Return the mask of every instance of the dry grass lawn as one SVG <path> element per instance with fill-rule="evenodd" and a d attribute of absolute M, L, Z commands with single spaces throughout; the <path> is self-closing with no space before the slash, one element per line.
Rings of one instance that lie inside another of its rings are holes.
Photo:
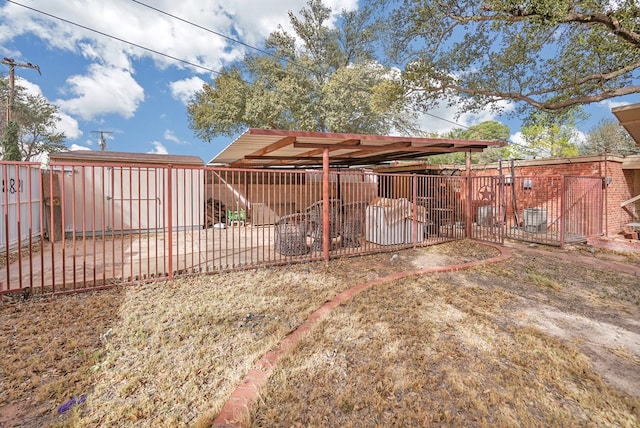
<path fill-rule="evenodd" d="M 390 282 L 371 288 L 337 309 L 289 352 L 278 366 L 245 424 L 252 426 L 424 426 L 438 425 L 489 426 L 639 426 L 640 418 L 640 283 L 638 275 L 616 272 L 616 263 L 640 267 L 640 259 L 615 253 L 517 249 L 510 261 L 449 274 L 434 274 Z M 495 250 L 467 241 L 400 252 L 394 261 L 386 254 L 186 279 L 78 295 L 26 300 L 6 297 L 0 304 L 0 426 L 38 427 L 43 426 L 208 426 L 238 383 L 257 358 L 272 347 L 324 302 L 351 286 L 395 272 L 463 262 L 497 255 Z M 57 408 L 71 398 L 86 396 L 87 400 L 58 416 Z"/>

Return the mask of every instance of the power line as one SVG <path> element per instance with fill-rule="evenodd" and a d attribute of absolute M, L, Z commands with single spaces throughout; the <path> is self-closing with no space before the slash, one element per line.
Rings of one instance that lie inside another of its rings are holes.
<path fill-rule="evenodd" d="M 297 67 L 303 70 L 313 72 L 312 70 L 288 59 L 271 53 L 267 51 L 218 32 L 198 24 L 165 11 L 138 0 L 130 0 L 133 2 L 167 16 L 187 24 L 203 30 L 223 38 L 234 43 L 236 43 L 256 51 L 280 61 L 281 60 L 289 64 Z M 424 114 L 460 127 L 467 129 L 469 129 L 469 127 L 424 111 Z"/>
<path fill-rule="evenodd" d="M 213 34 L 223 38 L 234 43 L 236 43 L 261 53 L 272 57 L 279 60 L 284 59 L 267 51 L 256 47 L 218 32 L 185 19 L 142 2 L 137 0 L 130 0 L 133 2 L 148 8 L 182 22 Z"/>
<path fill-rule="evenodd" d="M 284 58 L 254 46 L 205 27 L 155 7 L 147 4 L 138 0 L 130 0 L 133 2 L 167 16 L 187 24 L 203 30 L 223 38 L 234 43 L 236 43 L 256 51 L 280 61 L 281 60 L 289 64 L 297 67 L 303 70 L 313 72 L 312 70 L 288 59 Z M 430 113 L 424 113 L 424 114 L 466 129 L 469 129 L 469 127 Z"/>
<path fill-rule="evenodd" d="M 219 76 L 225 76 L 225 73 L 173 56 L 109 34 L 49 13 L 43 11 L 20 3 L 13 0 L 6 0 L 7 2 L 30 10 L 52 18 L 86 30 L 121 42 L 138 48 L 173 60 L 190 66 L 204 70 Z M 172 14 L 137 0 L 131 0 L 131 1 L 177 20 L 208 32 L 266 55 L 278 60 L 282 60 L 291 65 L 307 71 L 313 71 L 301 65 L 287 59 L 228 36 Z M 422 112 L 424 114 L 449 123 L 462 128 L 471 129 L 467 126 L 427 112 Z M 244 83 L 243 79 L 235 79 L 240 81 Z"/>
<path fill-rule="evenodd" d="M 111 134 L 114 132 L 110 131 L 99 130 L 97 131 L 90 131 L 93 133 L 99 133 L 100 135 L 98 142 L 101 151 L 105 151 L 106 149 L 106 143 L 105 134 Z"/>
<path fill-rule="evenodd" d="M 150 5 L 138 0 L 130 0 L 133 2 L 167 16 L 171 18 L 203 30 L 223 38 L 226 40 L 233 42 L 273 58 L 279 61 L 283 61 L 298 68 L 307 71 L 312 72 L 314 71 L 295 62 L 249 44 L 239 40 L 190 21 Z M 424 114 L 443 121 L 465 129 L 470 129 L 470 127 L 428 112 L 423 112 Z"/>
<path fill-rule="evenodd" d="M 148 8 L 172 18 L 220 37 L 232 42 L 243 46 L 273 58 L 279 61 L 283 61 L 300 69 L 309 72 L 314 73 L 314 71 L 309 68 L 290 60 L 287 58 L 275 54 L 242 41 L 203 26 L 160 9 L 137 0 L 130 0 L 133 2 Z"/>
<path fill-rule="evenodd" d="M 15 92 L 15 67 L 31 68 L 37 70 L 39 74 L 41 74 L 40 67 L 29 62 L 25 63 L 20 63 L 10 58 L 5 57 L 0 62 L 1 63 L 8 66 L 10 71 L 9 78 L 9 90 L 7 106 L 7 123 L 11 122 L 12 118 L 13 103 Z"/>
<path fill-rule="evenodd" d="M 179 62 L 197 68 L 213 73 L 217 75 L 222 75 L 223 73 L 201 65 L 164 53 L 158 51 L 141 45 L 109 34 L 89 27 L 60 17 L 43 11 L 17 2 L 12 0 L 6 0 L 7 2 L 30 10 L 75 26 L 104 36 L 141 49 Z"/>

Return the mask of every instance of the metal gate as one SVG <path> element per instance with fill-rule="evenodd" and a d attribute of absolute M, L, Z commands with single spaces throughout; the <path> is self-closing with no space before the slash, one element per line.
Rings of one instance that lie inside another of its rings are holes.
<path fill-rule="evenodd" d="M 601 235 L 603 231 L 603 179 L 598 177 L 546 176 L 507 176 L 505 183 L 505 228 L 507 237 L 518 240 L 557 246 L 586 242 L 588 237 Z"/>
<path fill-rule="evenodd" d="M 471 177 L 467 197 L 469 202 L 467 216 L 471 219 L 470 232 L 471 238 L 477 240 L 500 244 L 504 244 L 504 228 L 505 220 L 504 191 L 505 189 L 503 177 L 499 176 L 491 176 L 481 177 Z"/>

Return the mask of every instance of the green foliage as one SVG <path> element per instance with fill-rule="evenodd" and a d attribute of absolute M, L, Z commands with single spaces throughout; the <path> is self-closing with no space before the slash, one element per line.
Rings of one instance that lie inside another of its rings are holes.
<path fill-rule="evenodd" d="M 388 16 L 391 52 L 396 60 L 405 64 L 403 75 L 406 90 L 415 94 L 422 108 L 431 108 L 446 98 L 452 99 L 463 111 L 479 111 L 489 107 L 500 112 L 504 104 L 495 104 L 498 99 L 517 103 L 515 113 L 538 110 L 562 113 L 585 104 L 639 92 L 640 48 L 640 7 L 636 0 L 623 0 L 614 2 L 595 0 L 482 0 L 449 0 L 422 2 L 410 0 L 380 0 L 389 4 L 384 10 Z"/>
<path fill-rule="evenodd" d="M 452 131 L 449 135 L 450 138 L 454 138 L 472 140 L 501 141 L 505 141 L 509 139 L 510 133 L 509 127 L 497 121 L 486 121 L 465 129 L 457 129 Z"/>
<path fill-rule="evenodd" d="M 472 140 L 501 141 L 507 141 L 511 135 L 508 126 L 496 121 L 486 121 L 465 129 L 458 128 L 449 132 L 446 137 L 455 139 Z M 471 158 L 472 163 L 481 163 L 483 164 L 497 161 L 501 159 L 507 159 L 517 157 L 518 153 L 512 145 L 502 147 L 491 147 L 479 153 L 472 153 Z M 439 164 L 465 164 L 465 153 L 451 153 L 449 154 L 438 155 L 429 158 L 430 163 Z"/>
<path fill-rule="evenodd" d="M 538 158 L 553 157 L 570 157 L 579 155 L 579 147 L 575 142 L 576 132 L 573 120 L 569 119 L 564 123 L 558 123 L 553 116 L 539 112 L 531 116 L 530 123 L 522 127 L 522 135 L 527 146 L 521 148 L 522 152 L 528 157 Z"/>
<path fill-rule="evenodd" d="M 580 147 L 580 154 L 589 155 L 614 154 L 623 156 L 635 154 L 640 154 L 640 149 L 628 133 L 616 120 L 610 119 L 603 119 L 587 134 L 586 141 Z"/>
<path fill-rule="evenodd" d="M 2 142 L 3 154 L 3 160 L 10 161 L 21 161 L 21 155 L 19 147 L 18 137 L 18 133 L 19 127 L 15 121 L 10 121 L 7 126 L 4 134 Z"/>
<path fill-rule="evenodd" d="M 187 108 L 191 127 L 199 138 L 208 141 L 217 136 L 233 136 L 248 127 L 327 132 L 362 133 L 417 132 L 413 124 L 415 117 L 408 109 L 408 102 L 390 70 L 375 61 L 373 49 L 377 33 L 370 22 L 370 13 L 365 9 L 357 13 L 343 11 L 334 27 L 330 26 L 331 10 L 323 5 L 320 0 L 310 0 L 298 17 L 290 12 L 289 17 L 294 34 L 290 34 L 281 28 L 271 33 L 265 44 L 268 54 L 249 55 L 238 65 L 229 69 L 204 86 Z"/>
<path fill-rule="evenodd" d="M 64 133 L 56 131 L 56 126 L 60 119 L 58 115 L 58 107 L 51 104 L 41 95 L 28 94 L 24 88 L 16 86 L 14 92 L 14 97 L 12 113 L 12 120 L 17 128 L 17 153 L 12 152 L 12 156 L 17 160 L 29 161 L 40 154 L 60 151 L 66 148 L 64 144 L 65 137 Z M 6 110 L 6 104 L 8 89 L 7 79 L 0 79 L 0 90 L 2 98 L 3 110 Z M 10 129 L 11 122 L 2 127 L 3 139 L 15 130 Z"/>

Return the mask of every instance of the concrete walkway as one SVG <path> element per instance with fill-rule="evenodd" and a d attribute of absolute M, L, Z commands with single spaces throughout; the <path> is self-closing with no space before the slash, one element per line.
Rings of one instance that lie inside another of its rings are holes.
<path fill-rule="evenodd" d="M 333 299 L 324 304 L 311 314 L 308 319 L 295 330 L 289 334 L 273 349 L 262 356 L 233 392 L 214 421 L 212 428 L 223 428 L 240 427 L 248 415 L 250 409 L 259 397 L 261 389 L 265 386 L 268 379 L 281 358 L 290 349 L 306 335 L 322 320 L 326 317 L 337 307 L 343 304 L 365 290 L 386 282 L 424 274 L 448 272 L 453 272 L 474 267 L 485 264 L 499 262 L 509 259 L 512 254 L 509 248 L 485 244 L 497 249 L 501 254 L 495 257 L 454 265 L 442 266 L 421 270 L 400 272 L 368 282 L 359 284 L 339 294 Z"/>

